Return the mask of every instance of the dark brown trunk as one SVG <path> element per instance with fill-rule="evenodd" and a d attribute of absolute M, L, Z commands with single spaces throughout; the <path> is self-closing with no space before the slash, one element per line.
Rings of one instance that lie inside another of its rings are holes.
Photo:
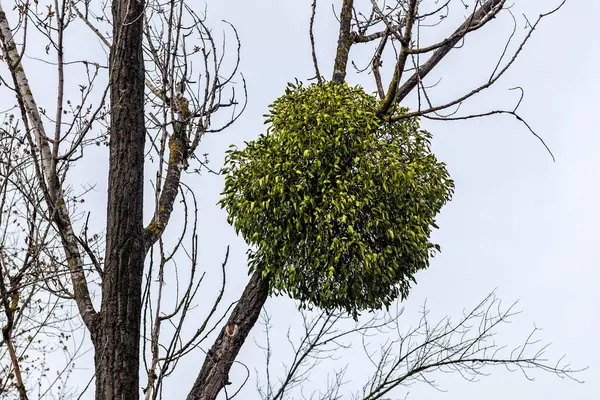
<path fill-rule="evenodd" d="M 110 156 L 105 267 L 102 286 L 102 301 L 99 323 L 92 333 L 95 350 L 96 400 L 126 400 L 139 398 L 139 354 L 142 276 L 145 255 L 143 239 L 143 183 L 145 134 L 144 117 L 144 68 L 142 43 L 144 0 L 113 0 L 112 6 L 113 22 L 113 42 L 110 55 L 111 111 L 110 136 Z"/>
<path fill-rule="evenodd" d="M 268 297 L 268 286 L 259 273 L 254 273 L 230 316 L 227 324 L 221 331 L 217 339 L 205 357 L 202 368 L 186 400 L 214 400 L 223 387 L 229 383 L 228 377 L 230 369 L 250 331 L 255 324 Z"/>

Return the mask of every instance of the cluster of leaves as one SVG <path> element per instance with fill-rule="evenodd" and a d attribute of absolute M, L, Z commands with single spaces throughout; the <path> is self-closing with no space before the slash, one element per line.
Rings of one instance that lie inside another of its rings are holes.
<path fill-rule="evenodd" d="M 249 251 L 249 271 L 260 271 L 269 282 L 272 294 L 286 293 L 304 306 L 313 305 L 327 310 L 342 309 L 356 316 L 359 311 L 386 307 L 399 297 L 406 297 L 416 272 L 429 266 L 429 259 L 439 247 L 429 241 L 431 228 L 436 227 L 434 218 L 453 193 L 453 184 L 443 163 L 437 161 L 430 149 L 430 134 L 420 129 L 416 118 L 389 124 L 376 116 L 378 100 L 358 87 L 329 83 L 307 86 L 297 83 L 288 85 L 284 95 L 271 104 L 267 116 L 268 131 L 242 149 L 231 148 L 227 153 L 225 168 L 226 180 L 221 204 L 228 212 L 228 220 L 252 247 Z"/>

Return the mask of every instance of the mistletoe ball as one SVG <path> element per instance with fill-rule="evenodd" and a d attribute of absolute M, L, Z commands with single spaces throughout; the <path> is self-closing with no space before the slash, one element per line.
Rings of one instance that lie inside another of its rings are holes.
<path fill-rule="evenodd" d="M 376 115 L 378 100 L 358 87 L 328 83 L 307 85 L 289 84 L 284 94 L 269 107 L 267 132 L 241 149 L 233 148 L 227 152 L 225 167 L 225 186 L 220 203 L 228 212 L 228 220 L 250 245 L 249 266 L 251 272 L 258 271 L 269 284 L 271 293 L 284 293 L 300 301 L 302 306 L 316 306 L 326 310 L 344 310 L 355 316 L 361 311 L 388 307 L 396 298 L 405 298 L 417 271 L 428 267 L 430 258 L 440 247 L 430 242 L 430 234 L 441 207 L 452 197 L 453 185 L 444 164 L 438 161 L 430 149 L 430 134 L 420 129 L 417 118 L 394 118 L 398 122 L 387 122 Z M 396 111 L 395 117 L 401 116 L 406 110 Z"/>

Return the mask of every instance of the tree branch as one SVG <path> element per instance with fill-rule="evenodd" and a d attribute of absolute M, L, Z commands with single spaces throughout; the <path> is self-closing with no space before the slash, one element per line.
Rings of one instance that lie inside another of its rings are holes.
<path fill-rule="evenodd" d="M 429 60 L 414 73 L 398 90 L 395 96 L 395 104 L 400 103 L 418 84 L 454 47 L 470 30 L 474 26 L 480 27 L 482 21 L 489 21 L 500 12 L 506 0 L 487 0 L 477 11 L 473 13 L 471 17 L 457 29 L 447 42 L 439 47 L 432 55 Z"/>
<path fill-rule="evenodd" d="M 78 245 L 77 237 L 74 232 L 62 190 L 56 176 L 56 168 L 43 122 L 39 113 L 37 104 L 30 87 L 14 41 L 11 29 L 1 4 L 0 7 L 0 41 L 2 45 L 7 65 L 12 75 L 18 99 L 24 115 L 31 123 L 32 128 L 27 135 L 33 135 L 34 146 L 32 150 L 39 152 L 39 160 L 41 167 L 40 183 L 46 187 L 45 193 L 46 201 L 52 212 L 53 220 L 61 237 L 64 250 L 71 274 L 71 279 L 77 306 L 84 322 L 90 331 L 94 328 L 97 314 L 92 303 L 83 267 L 84 263 Z"/>
<path fill-rule="evenodd" d="M 228 374 L 238 354 L 250 331 L 256 322 L 268 295 L 268 286 L 267 281 L 262 279 L 260 273 L 254 273 L 229 318 L 215 342 L 207 354 L 200 372 L 186 400 L 215 400 L 218 394 L 229 383 Z"/>
<path fill-rule="evenodd" d="M 396 101 L 396 95 L 399 83 L 401 81 L 408 55 L 408 51 L 412 36 L 412 31 L 418 10 L 419 0 L 410 0 L 409 6 L 406 19 L 407 20 L 404 35 L 400 38 L 401 46 L 401 50 L 397 61 L 395 65 L 393 76 L 389 86 L 388 90 L 377 111 L 377 116 L 382 116 L 388 113 L 388 112 Z M 377 11 L 382 14 L 374 0 L 372 0 L 373 4 L 373 7 L 377 7 Z M 384 16 L 381 17 L 385 20 Z"/>

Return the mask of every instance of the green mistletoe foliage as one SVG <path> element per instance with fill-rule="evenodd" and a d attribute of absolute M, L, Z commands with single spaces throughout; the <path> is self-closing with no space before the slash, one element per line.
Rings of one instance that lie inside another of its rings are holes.
<path fill-rule="evenodd" d="M 272 293 L 284 293 L 300 301 L 302 306 L 313 305 L 327 310 L 342 309 L 356 316 L 360 311 L 387 307 L 396 299 L 406 297 L 416 272 L 429 266 L 429 258 L 440 248 L 429 240 L 432 227 L 436 227 L 434 218 L 453 193 L 453 184 L 443 163 L 437 161 L 430 149 L 430 134 L 420 129 L 416 118 L 389 124 L 376 116 L 377 99 L 357 87 L 327 83 L 305 87 L 299 83 L 289 85 L 285 93 L 270 106 L 267 132 L 241 150 L 233 148 L 228 151 L 224 171 L 226 178 L 221 204 L 228 212 L 228 220 L 252 247 L 249 251 L 249 271 L 259 271 L 268 282 Z"/>

